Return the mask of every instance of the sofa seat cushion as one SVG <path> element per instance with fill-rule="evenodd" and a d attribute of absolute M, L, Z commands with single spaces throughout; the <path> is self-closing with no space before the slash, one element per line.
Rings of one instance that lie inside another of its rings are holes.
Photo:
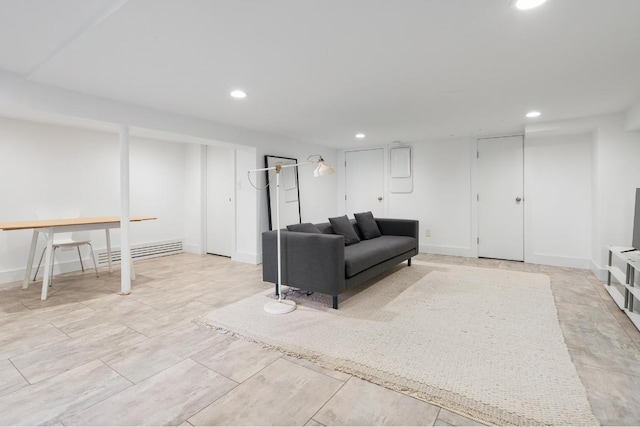
<path fill-rule="evenodd" d="M 349 278 L 373 266 L 399 255 L 412 250 L 416 248 L 416 238 L 404 236 L 383 235 L 377 238 L 362 241 L 356 245 L 345 246 L 345 277 Z"/>

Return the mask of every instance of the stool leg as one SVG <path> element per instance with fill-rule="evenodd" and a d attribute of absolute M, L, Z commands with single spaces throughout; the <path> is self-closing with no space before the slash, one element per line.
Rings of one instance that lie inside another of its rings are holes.
<path fill-rule="evenodd" d="M 96 273 L 96 277 L 99 277 L 98 269 L 96 260 L 95 256 L 91 243 L 87 243 L 88 247 L 89 246 L 92 259 L 94 267 L 95 273 Z"/>
<path fill-rule="evenodd" d="M 48 287 L 52 287 L 53 277 L 54 268 L 55 262 L 55 252 L 57 248 L 58 247 L 53 247 L 52 250 L 51 264 L 50 269 L 50 273 L 49 278 L 50 276 L 49 283 Z"/>
<path fill-rule="evenodd" d="M 82 259 L 81 254 L 79 247 L 80 246 L 76 246 L 81 266 L 81 269 L 83 273 L 85 270 L 84 268 Z"/>
<path fill-rule="evenodd" d="M 36 279 L 36 277 L 40 267 L 45 254 L 46 248 L 46 246 L 43 250 L 42 254 L 40 259 L 36 270 L 34 275 L 33 280 L 34 282 Z"/>

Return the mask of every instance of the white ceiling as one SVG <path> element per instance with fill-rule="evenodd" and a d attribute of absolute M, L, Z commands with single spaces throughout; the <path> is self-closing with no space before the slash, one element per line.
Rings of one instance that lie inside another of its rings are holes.
<path fill-rule="evenodd" d="M 343 148 L 387 143 L 475 135 L 492 135 L 523 131 L 526 111 L 537 109 L 543 113 L 538 122 L 624 111 L 640 99 L 640 0 L 549 0 L 540 8 L 525 12 L 516 9 L 510 0 L 45 0 L 0 0 L 0 67 L 39 82 L 94 95 L 314 143 Z M 232 88 L 243 88 L 250 94 L 244 101 L 229 98 Z M 368 134 L 364 142 L 354 140 L 356 131 Z"/>

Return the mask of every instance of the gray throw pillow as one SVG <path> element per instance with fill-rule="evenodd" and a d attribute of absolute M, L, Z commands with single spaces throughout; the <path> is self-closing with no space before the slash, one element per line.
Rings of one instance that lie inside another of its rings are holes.
<path fill-rule="evenodd" d="M 336 234 L 341 235 L 345 237 L 345 246 L 350 246 L 348 245 L 359 243 L 360 239 L 356 233 L 354 228 L 349 220 L 346 215 L 341 217 L 329 218 L 329 220 L 335 233 Z"/>
<path fill-rule="evenodd" d="M 314 224 L 310 223 L 300 223 L 302 224 L 297 224 L 287 225 L 287 229 L 288 231 L 297 232 L 312 233 L 316 233 L 321 234 L 321 232 Z"/>
<path fill-rule="evenodd" d="M 379 237 L 382 235 L 376 222 L 371 212 L 356 213 L 354 215 L 356 220 L 362 236 L 364 240 L 367 240 Z"/>

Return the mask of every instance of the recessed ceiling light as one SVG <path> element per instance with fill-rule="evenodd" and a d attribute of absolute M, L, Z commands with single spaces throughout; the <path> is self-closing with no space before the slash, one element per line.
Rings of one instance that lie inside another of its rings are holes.
<path fill-rule="evenodd" d="M 230 94 L 231 97 L 239 99 L 246 98 L 247 94 L 242 90 L 233 90 Z"/>
<path fill-rule="evenodd" d="M 542 114 L 538 111 L 532 111 L 526 114 L 527 119 L 528 118 L 535 118 L 540 116 Z"/>
<path fill-rule="evenodd" d="M 357 133 L 355 136 L 356 138 L 361 139 L 365 138 L 366 135 L 362 133 Z"/>
<path fill-rule="evenodd" d="M 515 7 L 521 10 L 526 10 L 534 8 L 539 6 L 546 2 L 546 0 L 517 0 Z"/>

